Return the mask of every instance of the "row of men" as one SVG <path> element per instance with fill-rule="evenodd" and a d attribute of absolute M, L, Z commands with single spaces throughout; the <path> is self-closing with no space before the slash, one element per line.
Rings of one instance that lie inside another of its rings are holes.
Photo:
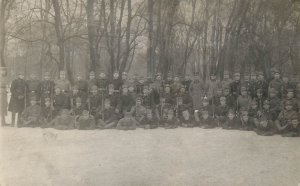
<path fill-rule="evenodd" d="M 291 118 L 295 118 L 299 110 L 299 84 L 297 75 L 290 79 L 285 76 L 281 77 L 279 71 L 275 70 L 272 73 L 273 79 L 269 81 L 265 80 L 263 73 L 253 74 L 244 74 L 242 79 L 239 72 L 234 73 L 234 79 L 230 80 L 228 72 L 224 72 L 224 76 L 222 81 L 218 81 L 215 75 L 211 74 L 209 81 L 203 82 L 197 74 L 192 81 L 188 76 L 182 80 L 177 76 L 173 78 L 168 77 L 164 82 L 160 74 L 157 75 L 154 81 L 146 81 L 142 78 L 135 81 L 131 78 L 127 79 L 126 73 L 123 73 L 121 80 L 116 72 L 112 81 L 107 80 L 104 73 L 100 73 L 100 78 L 97 80 L 94 73 L 91 73 L 88 81 L 83 80 L 79 75 L 72 89 L 69 82 L 65 78 L 64 72 L 60 72 L 60 79 L 54 82 L 50 80 L 48 73 L 45 74 L 45 79 L 43 82 L 35 81 L 38 85 L 36 90 L 32 91 L 31 84 L 34 79 L 34 77 L 26 82 L 20 73 L 18 80 L 13 81 L 11 88 L 12 96 L 9 111 L 13 102 L 15 87 L 18 89 L 19 85 L 24 85 L 20 92 L 24 94 L 16 94 L 23 109 L 26 105 L 26 96 L 35 96 L 39 101 L 41 106 L 44 107 L 46 98 L 50 100 L 53 111 L 51 115 L 51 119 L 55 118 L 64 109 L 71 109 L 73 113 L 79 110 L 78 113 L 82 110 L 87 110 L 95 118 L 98 111 L 104 110 L 104 100 L 108 99 L 115 113 L 119 115 L 118 119 L 125 117 L 125 113 L 130 112 L 136 104 L 135 99 L 137 96 L 144 108 L 151 109 L 157 119 L 164 118 L 164 107 L 171 107 L 177 119 L 183 117 L 182 108 L 188 108 L 189 113 L 207 111 L 212 118 L 220 118 L 220 112 L 223 116 L 227 116 L 229 110 L 233 110 L 236 116 L 242 116 L 241 110 L 248 111 L 251 118 L 258 118 L 262 117 L 260 113 L 265 113 L 263 106 L 264 102 L 269 102 L 270 108 L 270 113 L 268 117 L 274 124 L 276 120 L 282 126 L 292 122 Z M 287 104 L 292 104 L 292 114 L 285 114 Z M 283 118 L 279 118 L 281 112 Z"/>

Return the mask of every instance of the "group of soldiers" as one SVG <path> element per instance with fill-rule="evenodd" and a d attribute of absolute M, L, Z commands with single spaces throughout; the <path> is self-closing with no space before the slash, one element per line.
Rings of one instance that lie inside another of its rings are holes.
<path fill-rule="evenodd" d="M 264 73 L 260 71 L 245 72 L 241 75 L 239 71 L 234 71 L 232 80 L 229 71 L 225 71 L 219 81 L 214 73 L 210 74 L 209 80 L 203 81 L 199 74 L 192 76 L 186 75 L 182 77 L 168 73 L 167 78 L 163 79 L 161 74 L 157 74 L 154 79 L 141 77 L 128 77 L 127 73 L 123 72 L 120 77 L 118 72 L 113 73 L 113 78 L 108 78 L 105 73 L 101 72 L 96 76 L 95 72 L 90 72 L 87 80 L 79 74 L 72 85 L 67 79 L 65 72 L 61 70 L 58 80 L 52 81 L 48 72 L 44 73 L 43 80 L 39 80 L 34 73 L 30 74 L 30 79 L 25 80 L 23 74 L 19 73 L 17 79 L 13 80 L 10 87 L 11 97 L 7 110 L 12 112 L 12 125 L 15 126 L 16 114 L 18 115 L 17 127 L 52 127 L 58 129 L 111 129 L 130 130 L 138 128 L 153 129 L 159 127 L 170 129 L 180 127 L 195 127 L 210 128 L 221 127 L 225 129 L 231 129 L 255 131 L 259 135 L 269 136 L 276 134 L 293 137 L 300 135 L 299 115 L 300 107 L 300 84 L 298 74 L 281 73 L 278 69 L 271 69 L 271 79 L 266 79 Z M 2 104 L 2 112 L 5 113 L 5 104 Z M 4 92 L 2 85 L 0 93 Z M 6 121 L 2 119 L 2 124 Z"/>

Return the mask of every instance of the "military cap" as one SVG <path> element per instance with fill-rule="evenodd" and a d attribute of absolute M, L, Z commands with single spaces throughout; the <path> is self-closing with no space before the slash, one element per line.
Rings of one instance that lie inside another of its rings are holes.
<path fill-rule="evenodd" d="M 279 70 L 275 68 L 273 72 L 276 73 L 280 73 L 280 71 Z"/>
<path fill-rule="evenodd" d="M 55 90 L 61 90 L 61 89 L 58 85 L 57 87 L 56 85 Z"/>
<path fill-rule="evenodd" d="M 136 100 L 137 101 L 142 101 L 142 98 L 141 97 L 137 97 Z"/>
<path fill-rule="evenodd" d="M 294 92 L 294 89 L 290 88 L 289 89 L 288 87 L 287 92 Z"/>
<path fill-rule="evenodd" d="M 229 109 L 228 112 L 228 114 L 235 114 L 234 110 L 233 109 Z"/>
<path fill-rule="evenodd" d="M 247 90 L 246 86 L 242 84 L 241 87 L 241 91 L 247 91 Z"/>

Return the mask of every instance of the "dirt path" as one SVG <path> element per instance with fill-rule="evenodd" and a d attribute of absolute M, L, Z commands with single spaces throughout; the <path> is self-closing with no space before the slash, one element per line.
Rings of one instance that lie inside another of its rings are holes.
<path fill-rule="evenodd" d="M 160 129 L 154 130 L 118 131 L 114 130 L 98 131 L 59 131 L 51 129 L 44 130 L 40 129 L 19 129 L 6 127 L 0 129 L 0 151 L 0 186 L 7 186 L 34 186 L 53 185 L 57 186 L 106 185 L 122 185 L 127 186 L 156 185 L 203 185 L 207 186 L 212 185 L 233 186 L 233 185 L 296 186 L 300 183 L 300 138 L 283 138 L 279 136 L 267 137 L 258 136 L 253 132 L 229 131 L 218 129 L 211 130 L 197 129 L 182 129 L 168 130 Z"/>

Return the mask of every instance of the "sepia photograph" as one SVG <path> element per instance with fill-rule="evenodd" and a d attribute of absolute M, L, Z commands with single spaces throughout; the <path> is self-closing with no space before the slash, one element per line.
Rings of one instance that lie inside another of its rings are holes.
<path fill-rule="evenodd" d="M 0 186 L 300 186 L 300 0 L 0 0 L 0 118 Z"/>

